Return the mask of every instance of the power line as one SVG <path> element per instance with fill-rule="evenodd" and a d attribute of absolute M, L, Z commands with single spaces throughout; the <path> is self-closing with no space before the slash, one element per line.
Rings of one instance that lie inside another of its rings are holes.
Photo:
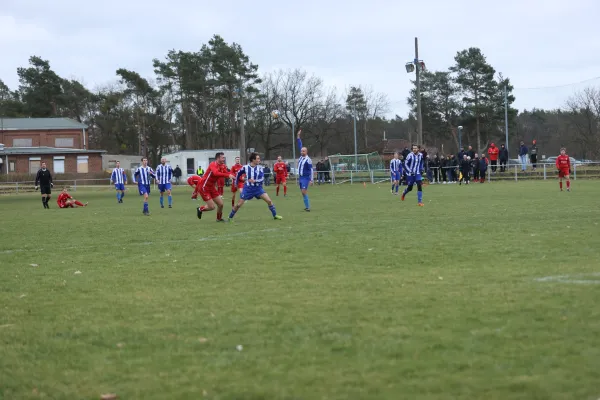
<path fill-rule="evenodd" d="M 596 80 L 600 79 L 600 75 L 596 77 L 587 79 L 582 81 L 571 83 L 552 86 L 526 87 L 528 88 L 513 88 L 513 90 L 534 90 L 549 89 L 567 87 L 576 85 Z"/>

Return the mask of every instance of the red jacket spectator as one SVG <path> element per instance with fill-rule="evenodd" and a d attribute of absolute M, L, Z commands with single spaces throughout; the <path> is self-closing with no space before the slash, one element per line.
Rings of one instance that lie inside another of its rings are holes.
<path fill-rule="evenodd" d="M 494 145 L 496 144 L 492 143 L 491 144 L 487 152 L 490 160 L 493 161 L 497 161 L 498 159 L 499 153 L 499 149 Z"/>

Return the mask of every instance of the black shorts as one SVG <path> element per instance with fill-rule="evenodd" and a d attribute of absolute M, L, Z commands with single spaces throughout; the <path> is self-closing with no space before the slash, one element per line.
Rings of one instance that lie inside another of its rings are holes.
<path fill-rule="evenodd" d="M 45 195 L 50 195 L 51 193 L 51 186 L 49 185 L 45 186 L 40 186 L 40 190 L 42 195 L 47 194 Z"/>

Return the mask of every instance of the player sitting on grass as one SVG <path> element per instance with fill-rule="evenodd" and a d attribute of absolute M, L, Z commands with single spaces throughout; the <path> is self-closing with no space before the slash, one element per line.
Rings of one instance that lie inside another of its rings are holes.
<path fill-rule="evenodd" d="M 87 203 L 84 204 L 77 200 L 72 198 L 72 196 L 68 193 L 68 189 L 65 187 L 59 195 L 57 199 L 57 204 L 59 208 L 74 208 L 74 206 L 81 207 L 85 207 L 89 204 Z"/>
<path fill-rule="evenodd" d="M 229 216 L 229 221 L 231 222 L 238 210 L 242 207 L 245 202 L 254 198 L 259 199 L 263 199 L 268 205 L 274 219 L 279 220 L 283 218 L 277 214 L 275 207 L 269 196 L 263 189 L 264 175 L 263 167 L 259 165 L 261 160 L 259 155 L 256 153 L 251 153 L 249 159 L 250 163 L 242 168 L 238 173 L 235 179 L 235 186 L 244 175 L 247 179 L 244 185 L 239 201 L 233 208 Z"/>
<path fill-rule="evenodd" d="M 559 186 L 561 191 L 563 191 L 563 178 L 566 178 L 566 183 L 567 191 L 570 192 L 570 169 L 571 171 L 570 157 L 566 153 L 566 149 L 561 147 L 560 154 L 556 160 L 556 166 L 558 170 L 559 176 Z"/>

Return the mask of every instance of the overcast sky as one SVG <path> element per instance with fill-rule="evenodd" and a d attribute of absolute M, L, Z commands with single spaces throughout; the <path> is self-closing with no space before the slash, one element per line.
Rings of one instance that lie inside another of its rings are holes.
<path fill-rule="evenodd" d="M 421 58 L 430 70 L 444 70 L 450 66 L 457 51 L 473 46 L 480 47 L 496 70 L 510 78 L 515 87 L 516 105 L 519 109 L 560 107 L 573 92 L 589 85 L 600 85 L 600 78 L 579 84 L 571 84 L 600 76 L 600 0 L 504 0 L 500 2 L 468 0 L 408 2 L 389 0 L 312 0 L 285 2 L 233 0 L 229 2 L 201 0 L 105 0 L 97 1 L 53 0 L 0 0 L 0 78 L 14 90 L 18 85 L 16 68 L 27 64 L 28 56 L 37 55 L 49 60 L 53 69 L 62 77 L 82 79 L 90 89 L 115 80 L 115 70 L 121 67 L 136 70 L 146 77 L 153 77 L 152 58 L 164 58 L 169 49 L 196 50 L 218 32 L 227 42 L 238 42 L 263 73 L 282 68 L 302 68 L 324 79 L 325 83 L 344 91 L 348 86 L 361 84 L 387 94 L 392 108 L 390 115 L 406 116 L 408 109 L 405 100 L 411 83 L 403 65 L 414 58 L 414 37 L 419 36 Z"/>

